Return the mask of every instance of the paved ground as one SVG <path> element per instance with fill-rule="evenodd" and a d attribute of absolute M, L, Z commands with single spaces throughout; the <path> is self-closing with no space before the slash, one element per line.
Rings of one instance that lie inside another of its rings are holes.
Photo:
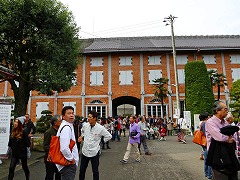
<path fill-rule="evenodd" d="M 157 180 L 202 180 L 206 179 L 203 172 L 203 161 L 199 159 L 201 148 L 200 146 L 196 145 L 191 142 L 192 138 L 191 136 L 187 137 L 188 143 L 184 144 L 177 142 L 177 136 L 171 136 L 167 137 L 167 141 L 159 142 L 155 140 L 148 140 L 147 143 L 151 152 L 154 153 L 150 156 L 142 155 L 141 158 L 141 163 L 139 164 L 134 163 L 134 159 L 131 157 L 129 160 L 128 164 L 122 164 L 118 161 L 123 158 L 127 144 L 127 137 L 122 137 L 120 142 L 111 142 L 109 146 L 113 149 L 107 150 L 103 150 L 102 154 L 100 158 L 100 179 L 105 180 L 122 180 L 120 179 L 129 180 Z M 43 180 L 45 173 L 45 168 L 42 157 L 43 153 L 33 151 L 30 161 L 29 159 L 29 166 L 31 174 L 31 180 Z M 3 163 L 0 167 L 0 179 L 7 179 L 8 172 L 9 160 L 3 160 Z M 17 167 L 14 180 L 21 180 L 25 179 L 24 174 L 20 167 Z M 91 167 L 90 163 L 86 175 L 86 180 L 92 180 Z M 75 179 L 78 179 L 78 172 L 77 175 Z"/>

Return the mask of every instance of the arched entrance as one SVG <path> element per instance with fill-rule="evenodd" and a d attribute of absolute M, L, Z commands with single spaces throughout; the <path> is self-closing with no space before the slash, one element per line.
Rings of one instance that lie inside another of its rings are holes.
<path fill-rule="evenodd" d="M 126 104 L 130 104 L 136 107 L 136 115 L 141 114 L 140 105 L 140 99 L 130 96 L 123 96 L 116 98 L 112 100 L 112 115 L 113 117 L 117 115 L 117 108 L 119 105 Z"/>

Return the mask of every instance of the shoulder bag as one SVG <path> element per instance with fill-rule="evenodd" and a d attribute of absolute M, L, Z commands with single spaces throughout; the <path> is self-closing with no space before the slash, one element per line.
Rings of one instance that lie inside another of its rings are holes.
<path fill-rule="evenodd" d="M 52 136 L 50 144 L 50 147 L 47 160 L 49 162 L 57 164 L 64 166 L 67 166 L 71 164 L 71 162 L 66 159 L 63 155 L 60 150 L 60 136 Z M 71 138 L 70 141 L 69 147 L 72 152 L 72 150 L 75 144 L 75 140 L 74 142 Z M 61 134 L 62 129 L 66 126 L 69 126 L 71 128 L 69 125 L 65 125 L 65 126 L 64 125 L 60 131 Z"/>
<path fill-rule="evenodd" d="M 200 130 L 196 130 L 194 133 L 194 135 L 193 142 L 199 145 L 206 147 L 207 143 L 206 138 L 204 135 L 204 133 Z"/>

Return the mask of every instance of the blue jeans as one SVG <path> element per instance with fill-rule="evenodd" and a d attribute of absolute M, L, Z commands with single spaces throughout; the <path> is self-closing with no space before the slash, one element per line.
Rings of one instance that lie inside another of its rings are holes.
<path fill-rule="evenodd" d="M 204 152 L 203 157 L 204 155 L 204 172 L 206 177 L 211 178 L 212 178 L 212 170 L 211 166 L 207 166 L 206 164 L 207 156 L 208 152 L 206 148 L 203 148 Z"/>
<path fill-rule="evenodd" d="M 68 166 L 66 166 L 60 170 L 61 178 L 63 180 L 74 180 L 75 178 L 77 168 L 76 164 L 72 164 Z"/>
<path fill-rule="evenodd" d="M 119 138 L 118 130 L 114 130 L 114 133 L 112 139 L 114 142 L 116 137 L 117 138 L 119 142 L 120 140 L 120 136 Z"/>

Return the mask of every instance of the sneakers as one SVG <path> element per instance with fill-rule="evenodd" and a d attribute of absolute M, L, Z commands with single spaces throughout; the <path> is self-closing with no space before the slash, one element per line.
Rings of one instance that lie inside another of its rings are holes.
<path fill-rule="evenodd" d="M 147 152 L 146 151 L 145 155 L 151 155 L 153 153 Z"/>
<path fill-rule="evenodd" d="M 186 144 L 186 141 L 184 140 L 181 141 L 183 142 L 181 143 Z"/>
<path fill-rule="evenodd" d="M 140 163 L 142 161 L 138 160 L 135 160 L 135 163 Z"/>
<path fill-rule="evenodd" d="M 125 160 L 120 160 L 121 163 L 126 164 L 128 162 Z"/>

